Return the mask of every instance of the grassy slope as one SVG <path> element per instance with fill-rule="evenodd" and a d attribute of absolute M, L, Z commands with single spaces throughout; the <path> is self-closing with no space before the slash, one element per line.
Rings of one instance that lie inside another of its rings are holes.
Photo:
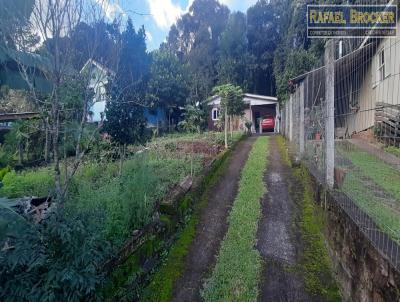
<path fill-rule="evenodd" d="M 229 156 L 224 155 L 212 174 L 204 180 L 203 187 L 204 189 L 193 213 L 184 229 L 179 235 L 178 239 L 169 252 L 168 257 L 162 266 L 156 273 L 153 279 L 149 285 L 144 291 L 140 301 L 149 301 L 166 302 L 171 300 L 174 282 L 180 277 L 184 270 L 185 261 L 188 250 L 195 236 L 196 226 L 199 220 L 200 210 L 207 205 L 209 190 L 218 180 L 226 168 L 227 166 Z M 190 196 L 190 195 L 185 198 L 195 198 L 195 196 Z"/>
<path fill-rule="evenodd" d="M 349 170 L 345 178 L 342 190 L 344 192 L 357 203 L 357 205 L 371 217 L 383 231 L 387 232 L 394 240 L 400 242 L 400 225 L 399 212 L 394 211 L 389 201 L 371 187 L 363 183 L 362 179 L 366 177 L 384 191 L 391 194 L 400 205 L 400 186 L 395 184 L 400 184 L 400 172 L 380 160 L 374 156 L 362 151 L 356 149 L 348 151 L 342 149 L 340 153 L 351 161 L 358 169 Z"/>
<path fill-rule="evenodd" d="M 390 193 L 400 202 L 400 186 L 394 184 L 400 184 L 400 172 L 384 162 L 380 160 L 376 157 L 366 152 L 356 149 L 355 150 L 349 151 L 345 153 L 345 156 L 352 161 L 354 165 L 358 167 L 366 176 L 370 178 L 378 185 L 386 191 Z"/>
<path fill-rule="evenodd" d="M 261 269 L 261 258 L 258 252 L 255 248 L 256 234 L 258 223 L 261 213 L 261 207 L 259 202 L 266 190 L 263 180 L 263 176 L 267 165 L 267 155 L 268 137 L 260 137 L 255 143 L 250 153 L 242 172 L 239 186 L 239 190 L 229 217 L 229 228 L 221 247 L 216 265 L 211 277 L 208 281 L 204 293 L 204 297 L 206 301 L 256 301 L 258 294 L 258 286 Z"/>
<path fill-rule="evenodd" d="M 394 211 L 386 202 L 384 198 L 377 196 L 376 192 L 370 188 L 365 186 L 360 180 L 360 174 L 355 172 L 349 172 L 346 176 L 342 189 L 359 207 L 369 215 L 382 230 L 386 232 L 395 240 L 400 243 L 400 220 L 399 213 Z"/>

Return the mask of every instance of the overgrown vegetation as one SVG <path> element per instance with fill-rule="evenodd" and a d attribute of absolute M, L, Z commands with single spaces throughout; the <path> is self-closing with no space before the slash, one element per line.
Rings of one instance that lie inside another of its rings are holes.
<path fill-rule="evenodd" d="M 102 288 L 107 281 L 103 266 L 105 261 L 111 257 L 111 252 L 116 252 L 135 229 L 141 228 L 153 219 L 155 202 L 164 196 L 171 187 L 192 172 L 195 176 L 201 169 L 205 160 L 209 160 L 219 152 L 218 142 L 223 142 L 223 134 L 215 134 L 209 133 L 167 137 L 156 140 L 141 148 L 127 160 L 120 176 L 118 163 L 110 161 L 102 162 L 87 161 L 81 166 L 69 188 L 64 207 L 58 209 L 40 224 L 36 225 L 30 218 L 17 215 L 2 203 L 0 218 L 1 246 L 11 247 L 2 251 L 1 264 L 1 273 L 5 275 L 0 296 L 9 295 L 11 300 L 21 294 L 19 301 L 42 301 L 46 295 L 52 295 L 48 301 L 76 301 L 84 299 L 103 300 L 103 292 Z M 53 185 L 52 170 L 48 168 L 41 168 L 32 171 L 12 172 L 6 174 L 0 194 L 10 197 L 20 197 L 28 195 L 47 196 Z M 33 286 L 33 282 L 44 285 L 39 289 Z M 191 148 L 191 142 L 195 142 L 195 149 Z M 52 286 L 60 289 L 53 291 Z"/>
<path fill-rule="evenodd" d="M 260 201 L 266 189 L 264 184 L 263 177 L 267 164 L 267 157 L 268 137 L 260 137 L 254 144 L 241 174 L 238 193 L 233 205 L 229 218 L 229 228 L 221 246 L 216 264 L 211 277 L 207 282 L 203 295 L 206 301 L 257 301 L 258 293 L 258 285 L 262 267 L 259 252 L 255 249 L 256 233 L 261 212 Z"/>

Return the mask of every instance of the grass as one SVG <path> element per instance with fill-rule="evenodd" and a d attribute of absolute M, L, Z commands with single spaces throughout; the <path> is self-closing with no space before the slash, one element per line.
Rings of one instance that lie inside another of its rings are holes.
<path fill-rule="evenodd" d="M 369 187 L 364 185 L 360 180 L 362 176 L 355 172 L 349 172 L 346 176 L 342 189 L 362 210 L 369 215 L 382 230 L 388 234 L 400 244 L 400 217 L 399 212 L 394 211 L 387 203 L 386 199 L 378 196 L 374 190 Z"/>
<path fill-rule="evenodd" d="M 239 186 L 239 190 L 229 217 L 229 228 L 221 246 L 216 265 L 210 278 L 207 283 L 203 294 L 205 301 L 256 301 L 258 296 L 258 287 L 262 266 L 262 261 L 259 252 L 254 248 L 256 241 L 256 234 L 261 211 L 260 201 L 266 190 L 263 180 L 263 176 L 267 165 L 268 137 L 260 137 L 254 144 L 247 161 L 242 171 Z"/>
<path fill-rule="evenodd" d="M 379 186 L 385 190 L 385 191 L 391 193 L 400 203 L 400 186 L 395 184 L 400 184 L 400 171 L 392 167 L 376 157 L 372 155 L 367 152 L 359 150 L 356 146 L 353 147 L 349 150 L 343 152 L 343 148 L 341 153 L 352 162 L 355 166 L 361 170 L 363 174 L 371 179 Z"/>
<path fill-rule="evenodd" d="M 359 207 L 371 217 L 380 228 L 391 236 L 395 241 L 400 242 L 400 185 L 394 185 L 400 183 L 400 172 L 389 165 L 370 154 L 360 150 L 354 146 L 350 148 L 341 147 L 339 150 L 340 155 L 350 160 L 353 166 L 349 166 L 344 181 L 341 191 L 351 198 Z"/>
<path fill-rule="evenodd" d="M 165 262 L 155 274 L 149 286 L 145 289 L 141 298 L 141 301 L 149 301 L 166 302 L 171 300 L 174 282 L 181 276 L 184 270 L 185 261 L 188 250 L 195 237 L 196 226 L 199 221 L 200 210 L 206 206 L 208 201 L 209 190 L 218 180 L 227 167 L 228 159 L 228 153 L 225 153 L 218 161 L 214 168 L 214 170 L 204 181 L 199 191 L 202 193 L 196 192 L 188 195 L 184 199 L 194 199 L 200 194 L 200 200 L 196 202 L 194 211 L 186 225 L 180 234 L 176 242 L 172 247 Z"/>
<path fill-rule="evenodd" d="M 53 172 L 51 168 L 42 168 L 38 169 L 26 171 L 19 173 L 13 171 L 9 172 L 5 174 L 2 180 L 3 185 L 0 191 L 0 196 L 11 198 L 15 198 L 27 196 L 36 196 L 41 197 L 46 196 L 51 193 L 54 187 L 54 180 L 52 176 Z"/>
<path fill-rule="evenodd" d="M 384 150 L 389 153 L 394 155 L 400 158 L 400 149 L 399 147 L 389 146 L 390 147 L 386 147 Z"/>

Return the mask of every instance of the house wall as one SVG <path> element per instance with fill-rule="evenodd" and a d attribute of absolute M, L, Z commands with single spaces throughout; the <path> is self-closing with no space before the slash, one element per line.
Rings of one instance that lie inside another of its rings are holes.
<path fill-rule="evenodd" d="M 248 120 L 252 121 L 251 120 L 251 113 L 250 109 L 245 109 L 244 114 L 242 117 L 234 117 L 232 124 L 233 126 L 233 130 L 235 131 L 240 130 L 244 130 L 245 128 L 245 122 Z M 210 107 L 210 109 L 207 121 L 208 126 L 208 130 L 213 131 L 219 131 L 216 124 L 217 121 L 213 121 L 212 118 L 212 109 L 215 108 L 219 108 L 219 105 L 214 105 Z"/>
<path fill-rule="evenodd" d="M 362 131 L 372 127 L 375 123 L 375 110 L 377 101 L 392 105 L 400 105 L 400 99 L 399 95 L 400 89 L 400 38 L 386 38 L 379 45 L 374 55 L 368 62 L 367 66 L 360 71 L 364 73 L 364 77 L 360 89 L 360 93 L 358 97 L 358 103 L 360 107 L 359 111 L 355 114 L 351 114 L 347 119 L 350 134 Z M 381 81 L 379 78 L 378 65 L 379 55 L 383 48 L 385 55 L 385 79 Z M 398 24 L 398 32 L 400 32 L 400 22 Z"/>
<path fill-rule="evenodd" d="M 106 86 L 108 83 L 108 79 L 106 73 L 95 67 L 91 69 L 91 79 L 89 84 L 89 88 L 92 88 L 94 91 L 93 104 L 90 109 L 91 113 L 91 122 L 97 122 L 101 121 L 101 114 L 105 112 L 106 102 L 107 97 L 106 90 Z"/>

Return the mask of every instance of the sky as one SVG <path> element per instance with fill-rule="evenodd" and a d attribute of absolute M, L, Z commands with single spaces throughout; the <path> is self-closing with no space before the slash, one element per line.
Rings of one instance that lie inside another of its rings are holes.
<path fill-rule="evenodd" d="M 157 49 L 165 39 L 169 31 L 171 25 L 175 23 L 178 18 L 187 11 L 193 1 L 194 0 L 93 0 L 101 6 L 109 20 L 113 20 L 115 16 L 121 16 L 124 18 L 131 17 L 134 25 L 137 28 L 144 24 L 147 35 L 147 45 L 149 50 Z M 218 0 L 222 3 L 228 6 L 231 11 L 240 11 L 245 12 L 247 8 L 254 4 L 258 0 Z M 143 15 L 139 15 L 135 13 L 145 14 Z"/>

